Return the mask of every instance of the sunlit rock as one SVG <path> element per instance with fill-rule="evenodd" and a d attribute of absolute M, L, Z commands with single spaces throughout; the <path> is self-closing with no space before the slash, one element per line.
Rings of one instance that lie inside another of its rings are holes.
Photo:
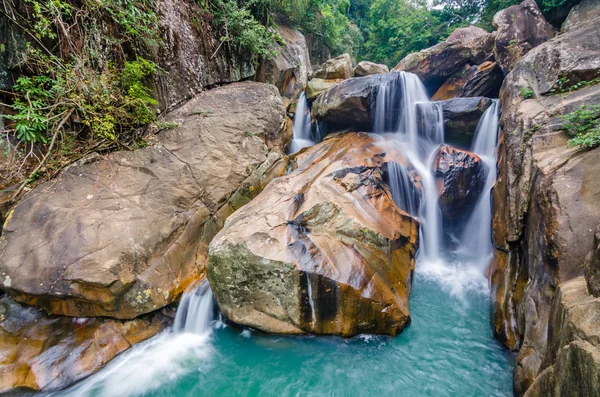
<path fill-rule="evenodd" d="M 358 133 L 330 138 L 304 152 L 297 158 L 298 166 L 294 172 L 273 182 L 252 202 L 229 218 L 223 229 L 210 244 L 207 274 L 220 309 L 225 317 L 236 323 L 272 333 L 297 334 L 301 333 L 334 334 L 348 336 L 363 333 L 398 334 L 410 321 L 408 306 L 418 235 L 418 223 L 396 206 L 382 177 L 384 164 L 391 162 L 407 165 L 404 158 L 380 137 Z"/>

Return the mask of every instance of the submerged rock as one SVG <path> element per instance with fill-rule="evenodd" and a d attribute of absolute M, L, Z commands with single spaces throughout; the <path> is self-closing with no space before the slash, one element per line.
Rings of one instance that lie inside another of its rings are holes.
<path fill-rule="evenodd" d="M 350 55 L 346 53 L 334 58 L 327 61 L 322 65 L 320 69 L 314 72 L 314 77 L 318 78 L 327 79 L 347 79 L 353 77 L 352 61 L 351 60 Z"/>
<path fill-rule="evenodd" d="M 51 313 L 77 317 L 104 316 L 127 319 L 156 310 L 175 301 L 192 281 L 199 278 L 203 270 L 208 242 L 216 233 L 227 216 L 250 200 L 274 177 L 283 174 L 286 164 L 278 145 L 283 139 L 280 135 L 285 113 L 281 98 L 274 86 L 250 82 L 231 85 L 202 93 L 166 118 L 179 126 L 158 134 L 155 145 L 132 152 L 118 152 L 96 157 L 94 162 L 73 165 L 58 177 L 33 189 L 8 215 L 0 241 L 0 257 L 1 287 L 19 302 L 41 306 Z"/>
<path fill-rule="evenodd" d="M 442 214 L 448 219 L 457 219 L 463 212 L 464 207 L 476 202 L 483 188 L 484 180 L 483 168 L 481 160 L 478 156 L 473 153 L 457 149 L 442 143 L 434 155 L 432 167 L 433 171 L 438 178 L 438 183 L 440 186 L 440 193 L 439 204 Z"/>
<path fill-rule="evenodd" d="M 418 239 L 418 223 L 396 206 L 382 178 L 385 163 L 394 162 L 407 166 L 406 160 L 382 138 L 362 133 L 354 133 L 330 138 L 302 153 L 297 158 L 298 166 L 294 172 L 275 180 L 252 202 L 229 218 L 223 229 L 210 244 L 207 275 L 221 312 L 233 322 L 272 333 L 297 334 L 303 333 L 332 334 L 347 336 L 363 333 L 398 334 L 410 321 L 408 303 Z"/>
<path fill-rule="evenodd" d="M 376 74 L 381 74 L 388 73 L 389 69 L 386 65 L 373 63 L 368 61 L 360 61 L 354 69 L 354 77 L 361 77 Z"/>
<path fill-rule="evenodd" d="M 494 54 L 503 72 L 507 74 L 518 60 L 533 48 L 554 37 L 555 34 L 553 26 L 547 23 L 538 6 L 534 0 L 525 0 L 521 4 L 511 6 L 504 10 L 498 12 L 493 19 L 493 25 L 496 30 L 495 35 L 495 43 Z"/>
<path fill-rule="evenodd" d="M 131 320 L 120 320 L 96 318 L 73 318 L 46 314 L 42 309 L 19 304 L 5 295 L 0 301 L 0 354 L 2 358 L 0 365 L 0 393 L 18 391 L 47 391 L 61 389 L 100 370 L 112 359 L 135 344 L 150 338 L 170 325 L 173 319 L 170 313 L 157 312 Z"/>

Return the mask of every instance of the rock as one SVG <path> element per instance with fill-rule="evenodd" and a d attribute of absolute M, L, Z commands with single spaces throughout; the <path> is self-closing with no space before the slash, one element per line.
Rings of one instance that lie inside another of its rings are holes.
<path fill-rule="evenodd" d="M 471 98 L 456 98 L 440 102 L 443 112 L 444 119 L 445 141 L 453 145 L 463 148 L 470 148 L 478 124 L 483 114 L 492 103 L 491 99 L 480 97 L 475 97 Z"/>
<path fill-rule="evenodd" d="M 27 43 L 23 33 L 20 29 L 9 21 L 5 14 L 0 14 L 0 90 L 11 90 L 14 84 L 13 68 L 24 60 L 27 47 Z"/>
<path fill-rule="evenodd" d="M 55 179 L 36 187 L 8 214 L 0 244 L 1 287 L 19 302 L 41 306 L 51 313 L 79 317 L 103 316 L 128 319 L 156 310 L 175 301 L 191 282 L 199 278 L 203 271 L 208 243 L 221 227 L 225 218 L 256 195 L 272 178 L 283 173 L 287 165 L 277 144 L 285 113 L 281 98 L 275 86 L 248 82 L 230 85 L 202 93 L 168 116 L 165 121 L 177 123 L 179 127 L 158 133 L 155 145 L 132 152 L 111 153 L 94 162 L 71 166 Z"/>
<path fill-rule="evenodd" d="M 585 104 L 600 103 L 600 85 L 591 85 L 580 89 L 564 84 L 569 79 L 574 84 L 595 77 L 600 70 L 600 25 L 592 23 L 560 35 L 534 48 L 516 63 L 505 79 L 501 93 L 502 114 L 498 152 L 498 178 L 493 193 L 494 212 L 493 217 L 495 245 L 504 252 L 519 253 L 519 259 L 509 263 L 507 271 L 493 279 L 492 290 L 498 290 L 501 283 L 508 287 L 504 296 L 513 301 L 509 306 L 504 302 L 494 301 L 497 313 L 503 313 L 497 306 L 514 307 L 522 346 L 518 355 L 514 381 L 517 394 L 523 394 L 543 369 L 542 365 L 548 344 L 548 326 L 556 289 L 566 282 L 584 274 L 584 260 L 593 248 L 593 237 L 600 215 L 600 185 L 594 176 L 600 172 L 600 149 L 585 151 L 567 147 L 568 137 L 561 129 L 565 122 L 559 116 L 575 111 Z M 510 278 L 519 273 L 524 274 L 529 283 L 516 283 Z M 523 87 L 530 87 L 534 96 L 526 100 L 520 94 Z M 553 95 L 559 87 L 569 92 L 560 95 Z"/>
<path fill-rule="evenodd" d="M 395 67 L 391 70 L 398 72 L 403 71 L 413 73 L 420 77 L 426 87 L 431 94 L 435 93 L 444 82 L 448 78 L 461 71 L 465 65 L 470 64 L 473 60 L 473 53 L 471 49 L 462 45 L 461 43 L 453 43 L 443 42 L 434 46 L 416 53 L 412 53 L 408 55 Z"/>
<path fill-rule="evenodd" d="M 447 80 L 438 90 L 433 96 L 431 100 L 444 100 L 459 97 L 469 97 L 484 96 L 494 98 L 499 96 L 499 91 L 504 78 L 503 74 L 497 63 L 488 61 L 478 65 L 469 66 L 465 64 L 463 72 L 457 74 Z"/>
<path fill-rule="evenodd" d="M 306 97 L 309 101 L 313 101 L 323 92 L 327 90 L 337 84 L 344 81 L 340 79 L 332 80 L 327 80 L 316 78 L 312 78 L 308 83 L 305 93 Z"/>
<path fill-rule="evenodd" d="M 333 57 L 330 50 L 324 42 L 324 40 L 322 37 L 314 35 L 307 33 L 305 36 L 308 45 L 311 63 L 313 70 L 319 69 L 322 64 Z"/>
<path fill-rule="evenodd" d="M 389 141 L 378 136 L 361 133 L 350 133 L 330 138 L 297 156 L 298 167 L 290 174 L 275 180 L 253 201 L 229 218 L 224 228 L 210 244 L 207 275 L 220 310 L 230 321 L 267 332 L 289 334 L 311 333 L 349 336 L 361 333 L 397 334 L 410 322 L 408 303 L 418 236 L 418 223 L 394 204 L 387 186 L 382 180 L 383 168 L 390 161 L 407 166 L 406 161 Z"/>
<path fill-rule="evenodd" d="M 559 396 L 579 396 L 592 397 L 600 395 L 600 299 L 589 295 L 587 291 L 586 280 L 582 277 L 578 277 L 561 285 L 556 294 L 548 329 L 548 349 L 543 362 L 543 370 L 524 396 L 534 397 Z"/>
<path fill-rule="evenodd" d="M 264 63 L 264 78 L 259 80 L 275 85 L 283 97 L 289 99 L 297 98 L 308 82 L 308 75 L 311 68 L 309 53 L 307 43 L 304 35 L 296 29 L 282 24 L 277 24 L 276 31 L 286 44 L 275 43 L 274 48 L 278 55 L 272 59 Z"/>
<path fill-rule="evenodd" d="M 161 331 L 171 324 L 173 318 L 166 313 L 157 312 L 132 320 L 120 320 L 96 318 L 73 318 L 49 315 L 39 308 L 21 305 L 5 295 L 0 300 L 0 353 L 3 359 L 0 365 L 0 393 L 14 392 L 19 393 L 62 389 L 100 370 L 112 359 L 135 344 L 147 339 Z"/>
<path fill-rule="evenodd" d="M 580 28 L 586 25 L 597 24 L 600 19 L 600 5 L 597 0 L 584 0 L 579 4 L 575 5 L 570 11 L 565 21 L 562 26 L 561 32 L 566 32 Z"/>
<path fill-rule="evenodd" d="M 399 73 L 388 73 L 348 79 L 323 92 L 313 103 L 312 112 L 314 118 L 324 123 L 333 131 L 339 131 L 347 128 L 362 131 L 369 131 L 373 129 L 374 120 L 373 107 L 376 97 L 377 87 L 384 83 L 401 84 L 401 77 Z M 388 117 L 395 117 L 389 113 Z"/>
<path fill-rule="evenodd" d="M 361 77 L 376 74 L 384 74 L 389 72 L 389 68 L 386 65 L 373 63 L 368 61 L 360 61 L 354 69 L 354 77 Z"/>
<path fill-rule="evenodd" d="M 496 40 L 494 50 L 495 57 L 504 73 L 507 74 L 513 67 L 518 59 L 519 59 L 533 48 L 554 37 L 555 33 L 553 28 L 545 19 L 535 1 L 536 0 L 525 0 L 521 4 L 512 6 L 497 13 L 493 19 L 493 25 L 496 30 L 495 35 Z"/>
<path fill-rule="evenodd" d="M 157 94 L 160 102 L 161 110 L 172 108 L 202 91 L 206 87 L 210 87 L 220 84 L 235 82 L 253 77 L 256 71 L 250 54 L 237 49 L 233 46 L 221 45 L 220 35 L 210 19 L 205 17 L 205 12 L 200 6 L 193 2 L 175 2 L 168 0 L 157 0 L 154 4 L 154 10 L 157 16 L 162 42 L 157 48 L 157 54 L 154 60 L 162 69 L 170 73 L 158 73 L 156 77 Z"/>
<path fill-rule="evenodd" d="M 329 60 L 324 63 L 319 70 L 315 71 L 314 77 L 318 78 L 327 79 L 345 79 L 352 78 L 353 76 L 352 62 L 349 54 L 346 53 L 335 58 Z"/>
<path fill-rule="evenodd" d="M 596 229 L 594 236 L 593 248 L 586 258 L 584 263 L 585 275 L 589 293 L 596 297 L 600 297 L 600 224 Z"/>
<path fill-rule="evenodd" d="M 457 149 L 442 143 L 433 157 L 432 169 L 438 179 L 440 194 L 439 205 L 443 216 L 449 219 L 457 219 L 466 205 L 476 202 L 483 187 L 484 181 L 483 168 L 481 160 L 478 156 L 473 153 Z"/>
<path fill-rule="evenodd" d="M 449 78 L 458 79 L 473 66 L 493 60 L 493 53 L 494 39 L 492 34 L 474 26 L 456 29 L 446 41 L 416 53 L 412 53 L 405 57 L 393 70 L 414 73 L 420 77 L 430 94 L 433 95 Z"/>

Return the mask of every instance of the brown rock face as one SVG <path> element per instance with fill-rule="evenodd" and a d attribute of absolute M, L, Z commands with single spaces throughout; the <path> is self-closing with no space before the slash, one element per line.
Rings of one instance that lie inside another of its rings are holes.
<path fill-rule="evenodd" d="M 560 129 L 563 122 L 558 116 L 575 111 L 583 105 L 600 102 L 600 85 L 595 85 L 561 95 L 551 95 L 551 91 L 561 79 L 576 82 L 592 78 L 600 71 L 600 24 L 586 24 L 577 29 L 560 35 L 533 49 L 517 62 L 505 80 L 501 95 L 502 114 L 498 153 L 499 159 L 498 179 L 493 193 L 494 213 L 494 239 L 497 247 L 517 259 L 506 260 L 507 268 L 492 277 L 493 291 L 502 291 L 495 303 L 495 324 L 510 324 L 514 319 L 518 326 L 506 331 L 499 328 L 498 336 L 512 348 L 519 339 L 522 346 L 518 356 L 515 372 L 515 391 L 523 395 L 542 370 L 548 346 L 550 315 L 557 288 L 572 279 L 583 275 L 585 258 L 594 247 L 593 237 L 600 215 L 600 185 L 595 177 L 600 171 L 600 148 L 584 152 L 567 146 L 567 137 Z M 531 87 L 535 97 L 525 100 L 520 94 L 521 87 Z M 527 276 L 527 283 L 518 281 L 521 273 Z M 506 308 L 513 308 L 517 311 L 510 315 Z"/>
<path fill-rule="evenodd" d="M 0 242 L 1 287 L 20 302 L 41 306 L 51 313 L 79 317 L 105 316 L 126 319 L 156 310 L 175 301 L 187 286 L 203 272 L 208 242 L 220 228 L 225 218 L 252 198 L 274 177 L 283 174 L 286 164 L 277 145 L 285 113 L 280 96 L 275 87 L 258 83 L 240 83 L 204 92 L 166 118 L 180 126 L 159 134 L 155 145 L 132 152 L 119 152 L 96 158 L 93 163 L 73 165 L 57 178 L 35 188 L 9 213 Z"/>
<path fill-rule="evenodd" d="M 63 388 L 101 369 L 112 359 L 135 344 L 145 340 L 163 330 L 173 321 L 171 316 L 160 312 L 156 312 L 137 319 L 124 321 L 111 319 L 89 318 L 72 318 L 61 316 L 47 315 L 42 309 L 21 305 L 5 295 L 0 301 L 0 352 L 2 359 L 0 366 L 0 393 L 15 391 L 48 391 Z"/>
<path fill-rule="evenodd" d="M 319 70 L 315 71 L 314 77 L 324 79 L 347 79 L 353 77 L 352 61 L 351 60 L 350 55 L 346 53 L 335 58 L 329 60 L 324 63 Z"/>
<path fill-rule="evenodd" d="M 472 97 L 483 96 L 497 98 L 504 76 L 497 63 L 488 61 L 478 65 L 471 66 L 465 65 L 463 72 L 449 78 L 437 91 L 433 96 L 431 100 L 444 100 L 459 97 Z"/>
<path fill-rule="evenodd" d="M 350 336 L 361 333 L 398 334 L 409 322 L 408 300 L 411 287 L 415 253 L 418 242 L 418 226 L 415 220 L 396 206 L 382 177 L 384 165 L 391 162 L 407 165 L 406 160 L 383 138 L 362 133 L 352 133 L 328 139 L 300 154 L 297 159 L 299 165 L 294 172 L 272 182 L 258 198 L 230 217 L 224 228 L 210 244 L 207 274 L 217 302 L 223 314 L 232 321 L 268 332 L 289 334 L 310 333 Z"/>
<path fill-rule="evenodd" d="M 220 46 L 219 34 L 205 16 L 203 10 L 194 2 L 175 2 L 167 0 L 160 0 L 155 3 L 155 9 L 158 19 L 163 45 L 159 46 L 155 62 L 163 69 L 170 73 L 158 73 L 157 78 L 157 90 L 162 109 L 171 108 L 185 100 L 191 98 L 208 86 L 239 81 L 252 77 L 256 72 L 249 54 L 233 50 L 228 46 Z"/>
<path fill-rule="evenodd" d="M 443 215 L 449 219 L 456 219 L 462 212 L 462 210 L 467 204 L 476 202 L 483 187 L 483 170 L 481 159 L 473 153 L 458 149 L 443 144 L 438 148 L 433 160 L 432 168 L 438 179 L 438 183 L 440 186 L 440 194 L 439 205 Z"/>
<path fill-rule="evenodd" d="M 554 29 L 545 19 L 535 1 L 536 0 L 525 0 L 521 4 L 512 6 L 504 10 L 498 12 L 493 19 L 493 25 L 496 30 L 495 37 L 496 38 L 494 52 L 496 59 L 505 75 L 512 69 L 518 59 L 519 59 L 533 48 L 552 38 L 555 34 Z"/>
<path fill-rule="evenodd" d="M 354 77 L 361 77 L 376 74 L 381 74 L 388 73 L 389 69 L 386 65 L 373 63 L 368 61 L 360 61 L 354 69 Z"/>
<path fill-rule="evenodd" d="M 308 48 L 305 36 L 296 29 L 286 26 L 282 24 L 278 24 L 276 30 L 285 43 L 282 45 L 275 43 L 274 48 L 278 55 L 264 64 L 264 78 L 260 81 L 265 81 L 276 86 L 283 97 L 289 99 L 296 98 L 308 83 L 308 76 L 311 66 Z"/>
<path fill-rule="evenodd" d="M 592 251 L 587 256 L 584 263 L 585 273 L 585 277 L 587 281 L 588 290 L 590 294 L 596 297 L 600 297 L 600 226 L 598 226 L 595 231 Z"/>
<path fill-rule="evenodd" d="M 552 309 L 548 331 L 548 349 L 542 364 L 543 371 L 539 374 L 524 396 L 530 397 L 550 397 L 571 396 L 594 397 L 600 395 L 600 299 L 590 296 L 586 290 L 586 282 L 583 277 L 579 277 L 562 284 L 557 291 Z"/>

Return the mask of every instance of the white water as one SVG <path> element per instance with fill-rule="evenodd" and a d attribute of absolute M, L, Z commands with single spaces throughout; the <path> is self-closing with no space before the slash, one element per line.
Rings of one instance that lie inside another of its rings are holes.
<path fill-rule="evenodd" d="M 289 153 L 292 154 L 297 152 L 305 147 L 313 146 L 315 143 L 311 135 L 311 115 L 307 100 L 304 91 L 300 96 L 298 100 L 294 117 L 293 128 L 293 133 L 292 140 L 289 147 Z"/>
<path fill-rule="evenodd" d="M 204 280 L 201 285 L 185 293 L 176 314 L 173 329 L 164 332 L 153 338 L 137 345 L 115 359 L 102 371 L 66 390 L 48 394 L 51 396 L 71 396 L 75 397 L 88 396 L 106 397 L 142 395 L 188 374 L 191 367 L 204 372 L 209 368 L 210 358 L 215 354 L 210 339 L 215 324 L 213 296 L 208 281 Z"/>
<path fill-rule="evenodd" d="M 470 256 L 472 260 L 478 262 L 483 271 L 493 255 L 492 234 L 492 222 L 491 218 L 492 208 L 491 194 L 496 180 L 496 158 L 495 154 L 498 131 L 498 101 L 494 100 L 493 104 L 487 109 L 479 121 L 471 150 L 481 158 L 486 175 L 485 184 L 476 206 L 468 220 L 460 238 L 462 248 L 461 253 Z"/>
<path fill-rule="evenodd" d="M 416 272 L 434 279 L 456 296 L 463 296 L 467 290 L 487 291 L 488 286 L 485 271 L 493 252 L 491 240 L 491 212 L 490 193 L 496 178 L 494 153 L 498 126 L 498 104 L 496 100 L 482 117 L 476 132 L 472 151 L 481 156 L 486 172 L 485 187 L 459 239 L 459 248 L 454 252 L 442 249 L 443 229 L 438 199 L 439 192 L 431 165 L 437 147 L 444 142 L 443 115 L 440 104 L 430 101 L 423 85 L 417 76 L 409 73 L 400 73 L 396 79 L 382 85 L 377 91 L 374 132 L 392 134 L 395 146 L 405 154 L 421 178 L 422 193 L 415 212 L 414 188 L 406 170 L 389 167 L 390 189 L 395 200 L 401 208 L 412 214 L 418 213 L 420 225 L 420 247 L 417 256 Z M 389 118 L 391 114 L 400 114 L 398 121 Z"/>

